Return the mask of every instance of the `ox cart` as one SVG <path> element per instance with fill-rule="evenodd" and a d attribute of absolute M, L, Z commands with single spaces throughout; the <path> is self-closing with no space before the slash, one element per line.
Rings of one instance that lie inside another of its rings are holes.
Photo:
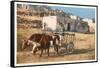
<path fill-rule="evenodd" d="M 67 53 L 69 54 L 73 52 L 74 50 L 74 45 L 75 37 L 75 33 L 70 33 L 72 32 L 68 33 L 64 33 L 64 35 L 62 37 L 61 44 L 61 48 L 65 48 Z M 59 34 L 61 33 L 57 33 L 55 34 Z"/>

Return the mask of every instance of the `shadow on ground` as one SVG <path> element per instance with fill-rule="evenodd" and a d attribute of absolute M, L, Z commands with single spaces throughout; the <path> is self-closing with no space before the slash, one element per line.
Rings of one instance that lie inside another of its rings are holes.
<path fill-rule="evenodd" d="M 60 49 L 60 54 L 63 55 L 71 55 L 78 54 L 82 54 L 94 51 L 94 49 L 75 49 L 73 52 L 73 53 L 68 54 L 66 50 L 67 49 L 62 49 L 61 51 Z"/>
<path fill-rule="evenodd" d="M 74 52 L 69 54 L 66 52 L 66 49 L 62 49 L 60 50 L 58 55 L 51 52 L 50 52 L 50 56 L 49 57 L 61 57 L 66 55 L 79 55 L 79 54 L 85 54 L 85 53 L 88 53 L 94 51 L 94 49 L 76 49 L 73 51 Z M 48 56 L 47 56 L 48 57 Z M 46 58 L 46 57 L 45 58 Z"/>

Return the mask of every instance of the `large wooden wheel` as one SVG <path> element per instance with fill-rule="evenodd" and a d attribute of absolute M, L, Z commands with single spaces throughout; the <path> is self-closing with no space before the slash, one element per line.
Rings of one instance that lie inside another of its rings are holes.
<path fill-rule="evenodd" d="M 74 44 L 75 43 L 72 42 L 68 43 L 66 47 L 67 53 L 72 53 L 74 50 Z"/>

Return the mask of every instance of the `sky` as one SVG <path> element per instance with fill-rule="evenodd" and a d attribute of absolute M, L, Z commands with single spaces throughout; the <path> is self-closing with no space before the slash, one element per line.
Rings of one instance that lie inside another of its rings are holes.
<path fill-rule="evenodd" d="M 82 18 L 86 18 L 91 19 L 95 18 L 95 8 L 85 8 L 73 7 L 62 7 L 54 6 L 50 8 L 55 9 L 63 10 L 65 12 L 69 12 L 73 14 L 74 15 L 78 16 Z"/>

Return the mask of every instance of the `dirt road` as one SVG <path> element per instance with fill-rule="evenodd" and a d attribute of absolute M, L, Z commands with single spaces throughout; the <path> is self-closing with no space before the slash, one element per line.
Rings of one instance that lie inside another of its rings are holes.
<path fill-rule="evenodd" d="M 33 53 L 27 52 L 18 52 L 17 56 L 18 54 L 17 59 L 18 62 L 16 63 L 36 63 L 40 62 L 38 63 L 43 62 L 49 62 L 53 61 L 51 62 L 64 61 L 71 61 L 84 60 L 91 60 L 95 59 L 95 55 L 93 54 L 95 54 L 93 49 L 89 50 L 90 49 L 79 49 L 73 50 L 75 51 L 71 54 L 67 54 L 65 51 L 65 49 L 63 49 L 61 50 L 59 55 L 55 55 L 55 53 L 50 51 L 50 55 L 49 58 L 45 52 L 42 57 L 39 57 L 40 52 L 39 52 L 35 55 L 31 54 Z"/>

